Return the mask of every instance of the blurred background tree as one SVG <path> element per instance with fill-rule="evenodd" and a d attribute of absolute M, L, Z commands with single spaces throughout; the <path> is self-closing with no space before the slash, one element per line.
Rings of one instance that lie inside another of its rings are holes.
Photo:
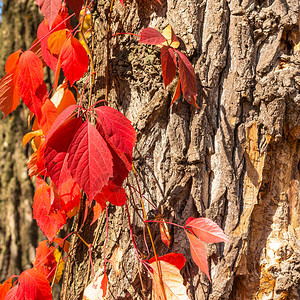
<path fill-rule="evenodd" d="M 32 217 L 32 207 L 34 191 L 33 185 L 28 176 L 26 162 L 28 158 L 28 148 L 23 148 L 21 143 L 23 135 L 28 131 L 27 121 L 28 119 L 28 110 L 20 105 L 17 110 L 0 122 L 0 217 L 0 281 L 3 281 L 14 273 L 19 275 L 22 270 L 30 267 L 35 255 L 35 247 L 37 246 L 39 233 L 35 222 Z M 0 75 L 2 78 L 5 74 L 5 63 L 8 56 L 13 52 L 19 49 L 25 50 L 29 48 L 31 44 L 36 37 L 37 28 L 42 19 L 34 0 L 3 0 L 1 3 L 0 44 Z"/>

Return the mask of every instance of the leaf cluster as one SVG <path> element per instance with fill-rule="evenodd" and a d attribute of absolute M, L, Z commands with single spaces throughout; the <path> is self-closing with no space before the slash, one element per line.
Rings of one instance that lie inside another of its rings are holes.
<path fill-rule="evenodd" d="M 92 58 L 85 39 L 88 29 L 83 30 L 85 19 L 92 2 L 81 0 L 35 0 L 45 18 L 39 26 L 36 40 L 28 51 L 19 50 L 11 54 L 7 60 L 5 68 L 6 74 L 0 81 L 0 108 L 6 117 L 13 112 L 22 100 L 29 110 L 32 130 L 23 137 L 23 145 L 31 143 L 33 152 L 27 164 L 29 176 L 35 176 L 36 184 L 33 206 L 33 216 L 41 230 L 47 238 L 38 245 L 32 268 L 24 271 L 18 276 L 13 275 L 0 286 L 0 299 L 52 299 L 51 283 L 58 283 L 63 273 L 65 262 L 69 257 L 69 243 L 66 238 L 75 233 L 88 248 L 94 277 L 92 283 L 85 289 L 84 299 L 104 299 L 109 283 L 105 263 L 110 263 L 117 274 L 120 275 L 119 264 L 123 255 L 123 250 L 117 247 L 110 260 L 105 260 L 98 271 L 94 272 L 92 260 L 92 245 L 86 243 L 77 232 L 71 232 L 63 239 L 57 237 L 58 233 L 79 210 L 83 211 L 86 219 L 88 207 L 93 207 L 94 217 L 91 223 L 95 223 L 104 209 L 108 217 L 107 203 L 118 206 L 125 205 L 128 213 L 127 199 L 123 184 L 129 173 L 133 168 L 133 150 L 136 140 L 136 133 L 131 123 L 120 111 L 104 105 L 99 106 L 102 100 L 87 108 L 80 106 L 85 89 L 76 95 L 71 91 L 71 87 L 76 88 L 75 84 L 89 69 L 90 73 L 86 85 L 89 81 L 91 90 L 94 76 Z M 162 33 L 152 28 L 142 29 L 139 42 L 160 47 L 162 72 L 165 88 L 175 79 L 178 71 L 179 78 L 172 103 L 181 95 L 191 104 L 197 107 L 197 82 L 194 70 L 187 57 L 178 49 L 180 42 L 169 25 Z M 189 299 L 180 272 L 185 264 L 185 257 L 179 253 L 171 253 L 158 257 L 156 252 L 146 216 L 144 222 L 152 242 L 154 257 L 149 260 L 142 260 L 136 247 L 130 223 L 129 227 L 137 256 L 149 273 L 153 281 L 153 299 Z M 168 223 L 180 227 L 186 232 L 190 244 L 191 254 L 194 261 L 210 280 L 205 243 L 216 243 L 228 240 L 218 224 L 206 218 L 188 218 L 185 227 L 170 223 L 160 214 L 153 222 L 159 223 L 162 241 L 169 247 L 172 241 L 168 228 Z M 49 67 L 54 73 L 53 96 L 47 89 L 44 79 L 44 66 Z M 72 16 L 78 17 L 79 25 L 73 29 L 69 21 Z M 64 81 L 58 86 L 60 73 L 64 75 Z M 78 30 L 82 39 L 76 38 Z M 69 15 L 69 8 L 75 13 Z M 145 217 L 143 201 L 141 200 Z"/>

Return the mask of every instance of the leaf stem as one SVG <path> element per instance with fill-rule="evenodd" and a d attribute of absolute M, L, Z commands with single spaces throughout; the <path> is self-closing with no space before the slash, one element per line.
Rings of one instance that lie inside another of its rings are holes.
<path fill-rule="evenodd" d="M 133 33 L 116 33 L 111 36 L 114 37 L 118 35 L 132 35 L 140 38 L 140 35 Z"/>
<path fill-rule="evenodd" d="M 51 288 L 52 288 L 55 282 L 55 278 L 58 270 L 58 267 L 61 261 L 63 253 L 65 243 L 65 239 L 63 242 L 62 248 L 61 246 L 62 250 L 60 253 L 60 255 L 57 265 L 53 279 L 51 284 Z M 68 232 L 70 224 L 70 220 L 72 219 L 69 219 L 68 222 L 66 232 Z"/>
<path fill-rule="evenodd" d="M 161 211 L 152 203 L 151 202 L 151 201 L 146 198 L 143 194 L 140 194 L 140 192 L 135 188 L 131 185 L 127 183 L 126 185 L 131 188 L 135 190 L 135 191 L 139 193 L 141 197 L 143 197 L 155 210 L 161 214 Z"/>
<path fill-rule="evenodd" d="M 108 21 L 107 19 L 108 24 L 107 29 L 106 46 L 107 57 L 106 58 L 106 66 L 105 83 L 105 100 L 107 104 L 108 98 L 108 80 L 109 60 L 110 49 L 109 45 L 110 43 L 110 38 L 109 33 L 110 35 L 111 16 L 114 2 L 114 0 L 111 0 L 110 9 L 108 16 Z"/>
<path fill-rule="evenodd" d="M 83 243 L 89 248 L 90 246 L 91 245 L 87 243 L 80 235 L 77 231 L 75 232 L 76 234 Z"/>
<path fill-rule="evenodd" d="M 108 237 L 109 226 L 108 223 L 108 208 L 106 205 L 106 236 L 104 246 L 103 252 L 104 266 L 104 272 L 106 272 L 106 257 L 105 259 L 106 253 L 106 249 Z"/>
<path fill-rule="evenodd" d="M 164 299 L 167 300 L 165 292 L 164 285 L 162 279 L 162 274 L 160 262 L 158 260 L 156 250 L 154 243 L 149 225 L 146 222 L 146 225 L 150 239 L 152 246 L 159 274 L 159 276 L 161 288 L 163 292 Z M 138 180 L 137 181 L 137 176 L 134 165 L 132 163 L 132 168 L 137 184 L 139 192 L 140 195 L 142 195 Z M 143 198 L 140 196 L 140 198 L 142 206 L 144 218 L 144 224 L 147 219 L 147 218 L 143 201 Z"/>
<path fill-rule="evenodd" d="M 54 32 L 55 30 L 56 29 L 66 21 L 70 19 L 74 16 L 75 16 L 75 13 L 74 13 L 62 21 L 56 26 L 53 28 L 44 36 L 34 44 L 30 47 L 28 51 L 30 51 L 36 46 L 40 43 L 48 36 Z"/>
<path fill-rule="evenodd" d="M 165 221 L 153 220 L 145 220 L 144 223 L 164 223 L 169 224 L 175 226 L 176 226 L 185 230 L 185 227 L 174 223 Z"/>
<path fill-rule="evenodd" d="M 72 232 L 70 233 L 63 239 L 61 239 L 63 240 L 59 242 L 58 245 L 57 245 L 41 260 L 38 264 L 34 265 L 37 266 L 43 262 L 50 254 L 54 252 L 54 250 L 58 248 L 60 245 L 62 243 L 70 236 L 76 232 Z"/>
<path fill-rule="evenodd" d="M 94 264 L 93 266 L 92 255 L 92 244 L 89 244 L 89 250 L 90 262 L 93 274 L 94 278 L 95 277 Z"/>

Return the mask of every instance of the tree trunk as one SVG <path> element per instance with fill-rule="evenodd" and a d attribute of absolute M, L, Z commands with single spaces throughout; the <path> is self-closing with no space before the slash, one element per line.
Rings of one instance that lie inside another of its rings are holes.
<path fill-rule="evenodd" d="M 189 260 L 183 272 L 190 299 L 300 299 L 300 248 L 298 240 L 300 233 L 299 191 L 300 123 L 298 115 L 300 108 L 300 78 L 298 1 L 199 1 L 195 0 L 183 1 L 167 0 L 161 5 L 154 0 L 137 1 L 132 0 L 123 7 L 117 0 L 113 5 L 111 20 L 111 33 L 122 32 L 140 33 L 144 27 L 154 27 L 161 30 L 170 23 L 180 40 L 181 47 L 195 67 L 198 80 L 198 110 L 180 98 L 170 107 L 174 86 L 165 92 L 163 85 L 159 48 L 138 44 L 138 38 L 128 35 L 121 35 L 111 38 L 107 47 L 107 31 L 110 3 L 106 1 L 96 1 L 93 9 L 94 39 L 90 41 L 97 73 L 93 101 L 104 99 L 106 80 L 107 53 L 109 53 L 108 78 L 108 102 L 131 120 L 137 131 L 137 141 L 134 153 L 134 165 L 137 171 L 137 181 L 131 173 L 127 183 L 141 190 L 142 194 L 159 208 L 167 220 L 183 226 L 188 217 L 206 216 L 218 223 L 229 237 L 231 242 L 208 246 L 212 284 L 198 269 L 191 259 L 189 244 L 183 231 L 176 227 L 170 228 L 174 240 L 169 249 L 161 242 L 157 224 L 150 224 L 159 256 L 169 252 L 180 252 Z M 128 219 L 125 207 L 109 206 L 108 237 L 105 254 L 107 260 L 116 246 L 120 246 L 124 252 L 120 277 L 109 271 L 109 289 L 107 299 L 151 299 L 151 278 L 137 260 L 129 232 Z M 88 248 L 74 236 L 70 261 L 66 269 L 61 299 L 81 299 L 84 288 L 91 279 Z M 96 271 L 102 262 L 106 230 L 105 213 L 94 226 L 82 226 L 82 214 L 75 225 L 87 243 L 93 243 L 93 260 Z M 140 252 L 146 258 L 153 257 L 153 250 L 147 236 L 150 255 L 145 246 L 143 235 L 143 220 L 139 194 L 127 187 L 128 203 L 135 241 Z M 155 216 L 156 211 L 144 201 L 149 220 Z M 86 223 L 91 220 L 91 212 Z"/>
<path fill-rule="evenodd" d="M 28 158 L 28 148 L 24 150 L 21 143 L 23 136 L 27 131 L 27 124 L 28 112 L 21 105 L 13 114 L 0 122 L 0 162 L 1 166 L 0 185 L 0 209 L 1 213 L 0 226 L 0 282 L 6 279 L 13 274 L 19 274 L 23 270 L 30 267 L 35 255 L 35 247 L 37 246 L 38 234 L 36 223 L 32 217 L 32 207 L 34 191 L 32 184 L 27 174 L 27 169 L 26 162 Z M 5 73 L 5 63 L 8 56 L 14 51 L 20 49 L 24 50 L 29 48 L 36 35 L 36 30 L 41 19 L 34 0 L 27 1 L 15 0 L 3 1 L 0 29 L 0 38 L 1 42 L 0 55 L 0 77 L 3 77 Z"/>

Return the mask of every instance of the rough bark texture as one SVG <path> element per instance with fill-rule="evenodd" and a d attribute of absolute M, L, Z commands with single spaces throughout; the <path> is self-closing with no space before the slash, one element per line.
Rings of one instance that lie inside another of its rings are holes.
<path fill-rule="evenodd" d="M 142 193 L 162 210 L 164 217 L 183 226 L 188 217 L 206 216 L 217 222 L 229 237 L 230 243 L 209 246 L 212 283 L 202 274 L 191 260 L 189 246 L 184 233 L 179 228 L 172 228 L 173 241 L 169 250 L 160 240 L 157 225 L 151 225 L 158 253 L 181 252 L 189 261 L 184 270 L 184 276 L 191 299 L 300 299 L 300 266 L 299 167 L 300 151 L 298 139 L 300 135 L 299 103 L 300 73 L 298 17 L 299 4 L 297 0 L 252 1 L 192 0 L 184 1 L 168 0 L 159 5 L 155 0 L 133 1 L 122 7 L 118 0 L 114 3 L 111 22 L 111 32 L 139 32 L 146 27 L 162 29 L 170 23 L 181 42 L 181 47 L 195 67 L 199 85 L 198 110 L 180 99 L 170 109 L 170 93 L 164 90 L 161 73 L 159 48 L 137 44 L 137 38 L 130 36 L 113 37 L 109 45 L 109 104 L 123 112 L 133 123 L 138 133 L 134 161 Z M 151 280 L 137 260 L 130 236 L 125 207 L 109 207 L 109 232 L 106 253 L 107 259 L 117 245 L 125 251 L 120 278 L 113 271 L 109 272 L 109 284 L 108 299 L 150 299 Z M 95 1 L 93 17 L 95 31 L 93 47 L 97 75 L 93 101 L 103 99 L 105 84 L 105 69 L 107 62 L 106 32 L 110 2 Z M 81 299 L 84 287 L 90 280 L 89 260 L 87 247 L 74 237 L 74 253 L 66 272 L 62 299 Z M 137 193 L 127 188 L 128 200 L 135 240 L 141 253 L 150 258 L 154 252 L 148 254 L 143 239 L 143 227 L 140 201 Z M 105 215 L 93 227 L 84 226 L 81 232 L 86 241 L 94 245 L 93 259 L 96 271 L 102 261 L 103 248 L 106 232 Z M 156 212 L 145 202 L 148 217 L 152 219 Z M 132 173 L 127 181 L 136 188 L 138 186 Z M 140 277 L 143 282 L 143 292 Z"/>
<path fill-rule="evenodd" d="M 13 274 L 19 274 L 23 270 L 30 267 L 35 255 L 35 247 L 37 246 L 38 234 L 36 223 L 32 218 L 33 188 L 32 184 L 27 174 L 27 169 L 26 162 L 28 158 L 26 153 L 26 149 L 23 149 L 22 142 L 23 135 L 27 132 L 27 123 L 28 111 L 21 106 L 11 115 L 0 121 L 0 162 L 1 168 L 0 185 L 0 283 Z M 29 1 L 13 0 L 6 0 L 1 2 L 3 3 L 0 30 L 0 39 L 1 43 L 0 52 L 0 77 L 4 76 L 5 72 L 4 68 L 7 57 L 14 51 L 20 48 L 24 50 L 29 48 L 36 35 L 37 27 L 41 19 L 34 0 Z"/>

